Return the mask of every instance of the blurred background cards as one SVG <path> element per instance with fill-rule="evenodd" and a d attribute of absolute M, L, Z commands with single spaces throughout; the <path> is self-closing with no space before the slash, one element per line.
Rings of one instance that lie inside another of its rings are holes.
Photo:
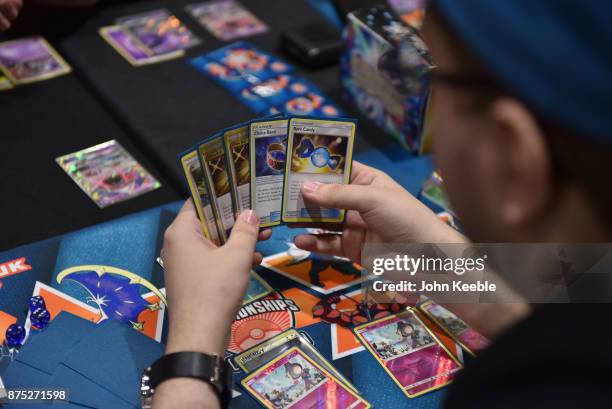
<path fill-rule="evenodd" d="M 12 88 L 12 84 L 24 84 L 48 79 L 69 73 L 71 68 L 50 44 L 43 37 L 29 37 L 27 38 L 0 43 L 0 89 Z"/>
<path fill-rule="evenodd" d="M 56 158 L 56 161 L 62 168 L 85 193 L 101 208 L 124 201 L 161 187 L 161 183 L 157 180 L 145 169 L 115 140 L 107 142 L 82 150 Z"/>
<path fill-rule="evenodd" d="M 223 41 L 227 41 L 262 33 L 267 31 L 268 27 L 259 19 L 239 3 L 232 0 L 214 0 L 186 6 L 186 9 L 199 23 L 216 37 Z"/>
<path fill-rule="evenodd" d="M 146 12 L 117 19 L 116 25 L 103 27 L 99 30 L 100 34 L 110 45 L 133 65 L 145 65 L 183 56 L 186 49 L 202 43 L 200 39 L 196 36 L 175 16 L 165 9 L 157 9 Z"/>

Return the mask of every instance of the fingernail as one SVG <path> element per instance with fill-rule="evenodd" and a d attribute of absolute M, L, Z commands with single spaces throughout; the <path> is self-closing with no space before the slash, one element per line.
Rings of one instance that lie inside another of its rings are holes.
<path fill-rule="evenodd" d="M 253 225 L 255 226 L 259 224 L 259 218 L 256 212 L 252 210 L 246 210 L 240 214 L 240 218 L 249 224 Z"/>
<path fill-rule="evenodd" d="M 309 193 L 313 193 L 317 191 L 321 184 L 322 183 L 310 181 L 307 181 L 303 183 L 302 188 L 305 192 Z"/>

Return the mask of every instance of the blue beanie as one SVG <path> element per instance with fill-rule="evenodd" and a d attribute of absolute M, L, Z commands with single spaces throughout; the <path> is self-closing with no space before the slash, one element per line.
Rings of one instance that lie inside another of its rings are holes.
<path fill-rule="evenodd" d="M 612 1 L 606 0 L 435 0 L 435 5 L 455 31 L 500 81 L 510 90 L 539 112 L 603 142 L 612 143 Z"/>

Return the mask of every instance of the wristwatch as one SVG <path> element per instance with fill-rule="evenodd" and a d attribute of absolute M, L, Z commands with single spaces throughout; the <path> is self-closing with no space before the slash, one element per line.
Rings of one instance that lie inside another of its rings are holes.
<path fill-rule="evenodd" d="M 164 381 L 173 378 L 181 378 L 185 377 L 197 379 L 210 384 L 218 396 L 222 408 L 227 408 L 231 398 L 232 372 L 231 368 L 222 358 L 217 355 L 209 355 L 197 352 L 178 352 L 163 356 L 144 371 L 141 380 L 141 405 L 143 409 L 151 409 L 155 388 Z"/>

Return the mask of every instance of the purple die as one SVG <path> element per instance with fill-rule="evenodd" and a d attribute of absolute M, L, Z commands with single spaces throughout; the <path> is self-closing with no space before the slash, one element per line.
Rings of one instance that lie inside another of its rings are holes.
<path fill-rule="evenodd" d="M 46 309 L 46 305 L 44 300 L 42 296 L 32 296 L 28 301 L 30 312 L 32 312 L 39 308 Z"/>
<path fill-rule="evenodd" d="M 22 325 L 16 324 L 12 324 L 6 329 L 5 339 L 7 344 L 9 348 L 18 347 L 22 345 L 25 339 L 26 334 L 26 330 Z"/>
<path fill-rule="evenodd" d="M 50 321 L 50 315 L 49 311 L 43 308 L 38 308 L 32 312 L 30 318 L 33 326 L 40 330 L 44 329 Z"/>

